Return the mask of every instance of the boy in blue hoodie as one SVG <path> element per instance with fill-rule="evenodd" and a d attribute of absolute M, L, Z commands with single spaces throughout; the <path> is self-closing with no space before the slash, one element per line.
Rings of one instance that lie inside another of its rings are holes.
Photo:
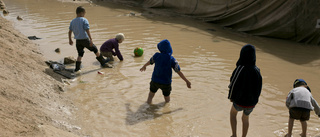
<path fill-rule="evenodd" d="M 160 53 L 155 53 L 151 59 L 140 69 L 141 72 L 146 70 L 146 67 L 149 65 L 155 64 L 154 70 L 152 76 L 150 84 L 150 90 L 147 101 L 148 104 L 151 104 L 153 98 L 155 94 L 159 88 L 161 89 L 166 103 L 170 101 L 171 86 L 172 80 L 172 68 L 186 83 L 188 88 L 191 88 L 191 84 L 184 75 L 181 71 L 178 63 L 174 57 L 172 55 L 173 51 L 169 41 L 166 39 L 157 44 L 157 48 L 159 49 Z"/>
<path fill-rule="evenodd" d="M 255 106 L 258 102 L 262 87 L 262 77 L 260 73 L 260 69 L 256 65 L 256 55 L 254 46 L 248 44 L 243 46 L 241 50 L 239 60 L 237 61 L 235 70 L 234 70 L 230 79 L 229 92 L 228 98 L 232 103 L 230 114 L 230 120 L 232 131 L 232 137 L 237 137 L 236 131 L 237 125 L 237 115 L 238 111 L 243 111 L 242 120 L 243 126 L 242 133 L 242 137 L 245 137 L 247 134 L 249 126 L 249 115 L 253 110 Z"/>

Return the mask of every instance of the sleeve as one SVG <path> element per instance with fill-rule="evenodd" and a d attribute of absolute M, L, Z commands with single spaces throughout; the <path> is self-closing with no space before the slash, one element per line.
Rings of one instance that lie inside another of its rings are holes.
<path fill-rule="evenodd" d="M 90 28 L 89 23 L 89 22 L 86 18 L 84 21 L 84 25 L 83 26 L 84 28 L 82 29 L 87 30 Z"/>
<path fill-rule="evenodd" d="M 119 45 L 120 44 L 116 43 L 115 48 L 115 53 L 119 59 L 119 60 L 123 60 L 123 57 L 119 49 Z"/>
<path fill-rule="evenodd" d="M 315 113 L 319 116 L 320 116 L 320 108 L 318 104 L 315 99 L 311 96 L 311 101 L 312 105 L 314 108 Z"/>
<path fill-rule="evenodd" d="M 150 63 L 151 65 L 155 63 L 155 60 L 154 60 L 157 55 L 158 54 L 154 54 L 150 59 Z"/>
<path fill-rule="evenodd" d="M 257 81 L 256 79 L 257 85 L 256 83 L 257 89 L 255 90 L 259 91 L 254 93 L 256 93 L 256 97 L 259 98 L 260 95 L 262 90 L 262 79 L 263 81 L 262 76 L 260 70 L 258 67 L 255 67 L 255 68 L 257 75 Z"/>
<path fill-rule="evenodd" d="M 171 60 L 171 65 L 172 69 L 176 72 L 179 72 L 181 69 L 179 65 L 179 64 L 176 59 L 172 57 Z"/>
<path fill-rule="evenodd" d="M 230 78 L 229 90 L 228 99 L 234 99 L 234 97 L 237 97 L 239 93 L 238 91 L 239 85 L 243 85 L 245 83 L 239 79 L 243 79 L 243 75 L 244 75 L 242 70 L 244 69 L 244 66 L 239 65 L 233 72 L 231 77 Z"/>
<path fill-rule="evenodd" d="M 237 73 L 238 68 L 238 66 L 235 70 L 234 68 L 234 72 L 233 70 L 231 77 L 230 78 L 230 83 L 228 87 L 230 89 L 233 82 L 234 82 L 234 78 L 236 71 Z"/>
<path fill-rule="evenodd" d="M 238 76 L 239 71 L 239 67 L 235 68 L 235 69 L 232 73 L 231 77 L 230 78 L 230 83 L 228 87 L 229 88 L 228 99 L 233 100 L 232 96 L 233 94 L 233 87 L 236 82 L 235 78 L 236 76 L 237 74 Z"/>
<path fill-rule="evenodd" d="M 291 100 L 293 99 L 293 92 L 292 94 L 291 90 L 286 98 L 286 107 L 289 108 Z"/>
<path fill-rule="evenodd" d="M 72 21 L 71 21 L 69 26 L 69 30 L 73 31 L 72 28 Z"/>

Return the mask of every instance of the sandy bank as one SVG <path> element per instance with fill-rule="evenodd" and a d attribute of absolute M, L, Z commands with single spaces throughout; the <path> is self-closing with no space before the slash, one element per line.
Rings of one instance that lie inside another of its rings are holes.
<path fill-rule="evenodd" d="M 12 23 L 1 17 L 0 18 L 0 82 L 0 136 L 76 136 L 80 135 L 79 130 L 81 128 L 74 125 L 73 112 L 77 109 L 75 107 L 68 97 L 64 96 L 64 84 L 56 80 L 60 78 L 57 77 L 49 70 L 44 61 L 43 55 L 39 51 L 37 46 L 25 36 L 13 28 Z"/>

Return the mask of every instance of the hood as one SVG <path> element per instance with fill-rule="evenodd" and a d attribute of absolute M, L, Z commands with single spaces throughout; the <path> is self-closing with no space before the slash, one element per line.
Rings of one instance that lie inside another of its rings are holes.
<path fill-rule="evenodd" d="M 170 55 L 171 56 L 173 52 L 170 42 L 166 39 L 162 40 L 162 41 L 158 43 L 157 47 L 161 53 Z"/>
<path fill-rule="evenodd" d="M 255 47 L 252 45 L 248 44 L 244 46 L 243 46 L 241 50 L 239 60 L 238 60 L 236 65 L 238 66 L 239 65 L 249 66 L 250 65 L 255 65 L 256 63 L 256 58 Z"/>

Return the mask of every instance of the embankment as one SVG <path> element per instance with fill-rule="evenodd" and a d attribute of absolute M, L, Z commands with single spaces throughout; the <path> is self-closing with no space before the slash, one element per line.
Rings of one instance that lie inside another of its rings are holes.
<path fill-rule="evenodd" d="M 0 88 L 0 136 L 77 136 L 81 134 L 77 132 L 79 131 L 80 127 L 75 126 L 75 121 L 73 118 L 73 112 L 77 109 L 75 107 L 68 97 L 64 96 L 64 85 L 59 81 L 57 76 L 50 71 L 44 61 L 43 55 L 39 51 L 37 46 L 25 36 L 13 28 L 12 23 L 0 16 Z"/>

